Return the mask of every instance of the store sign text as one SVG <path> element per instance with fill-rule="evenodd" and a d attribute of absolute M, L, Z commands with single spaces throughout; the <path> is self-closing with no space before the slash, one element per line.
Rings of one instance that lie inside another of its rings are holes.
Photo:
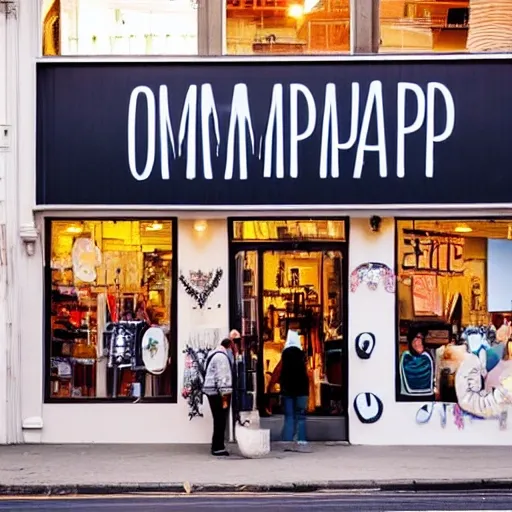
<path fill-rule="evenodd" d="M 212 157 L 219 157 L 221 144 L 225 144 L 226 154 L 223 176 L 226 181 L 234 178 L 236 160 L 240 180 L 248 180 L 248 153 L 263 160 L 263 177 L 268 178 L 299 178 L 299 145 L 315 135 L 320 136 L 319 178 L 339 178 L 343 169 L 340 153 L 355 148 L 355 165 L 350 171 L 353 179 L 362 178 L 366 152 L 377 152 L 379 160 L 379 177 L 386 178 L 388 174 L 388 152 L 396 152 L 396 168 L 392 171 L 399 178 L 405 178 L 407 136 L 423 129 L 425 141 L 424 170 L 426 178 L 433 178 L 435 146 L 445 141 L 452 135 L 455 125 L 455 104 L 450 90 L 440 82 L 429 82 L 425 90 L 418 84 L 407 82 L 397 82 L 397 104 L 386 108 L 394 108 L 397 118 L 396 137 L 391 141 L 386 139 L 386 114 L 382 81 L 374 80 L 369 86 L 365 104 L 361 110 L 361 86 L 358 82 L 351 83 L 351 111 L 348 117 L 340 115 L 337 98 L 340 93 L 335 83 L 326 84 L 323 99 L 315 98 L 309 88 L 300 83 L 274 84 L 264 133 L 258 139 L 253 127 L 248 85 L 241 83 L 234 85 L 231 102 L 228 134 L 221 133 L 216 102 L 211 84 L 190 85 L 183 104 L 179 126 L 175 126 L 171 118 L 168 86 L 160 85 L 157 97 L 149 86 L 137 86 L 131 93 L 128 109 L 128 158 L 131 175 L 138 181 L 148 180 L 159 159 L 162 180 L 170 179 L 172 162 L 186 153 L 186 178 L 191 180 L 197 177 L 196 145 L 201 143 L 203 178 L 209 180 L 213 179 Z M 136 153 L 136 135 L 141 109 L 146 109 L 147 143 L 144 168 L 138 161 Z M 410 108 L 415 114 L 414 123 L 406 123 L 406 112 Z M 377 136 L 375 145 L 369 142 L 369 133 L 373 128 Z M 285 169 L 285 138 L 289 152 Z M 435 121 L 440 112 L 444 122 Z M 158 138 L 160 154 L 156 154 Z M 285 103 L 285 88 L 289 100 Z M 316 122 L 320 112 L 321 124 Z M 216 147 L 212 149 L 212 135 Z"/>

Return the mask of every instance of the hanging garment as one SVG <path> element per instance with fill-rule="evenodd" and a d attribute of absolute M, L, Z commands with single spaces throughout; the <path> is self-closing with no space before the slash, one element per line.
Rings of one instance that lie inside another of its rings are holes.
<path fill-rule="evenodd" d="M 434 364 L 431 356 L 426 351 L 418 355 L 414 355 L 407 351 L 403 353 L 400 364 L 401 394 L 408 396 L 429 396 L 434 394 Z"/>
<path fill-rule="evenodd" d="M 73 270 L 75 279 L 87 283 L 94 282 L 97 276 L 96 269 L 102 262 L 101 252 L 94 242 L 94 241 L 88 238 L 77 238 L 73 245 L 72 252 L 72 258 Z"/>
<path fill-rule="evenodd" d="M 187 346 L 184 351 L 185 357 L 182 393 L 182 397 L 187 400 L 189 411 L 188 415 L 190 420 L 195 417 L 204 417 L 201 408 L 203 401 L 203 388 L 205 372 L 205 365 L 210 349 L 204 348 L 197 349 Z"/>

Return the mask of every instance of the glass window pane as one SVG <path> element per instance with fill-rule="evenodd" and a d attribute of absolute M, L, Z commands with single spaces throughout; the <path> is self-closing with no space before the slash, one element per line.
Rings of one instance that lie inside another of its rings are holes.
<path fill-rule="evenodd" d="M 350 0 L 227 0 L 226 21 L 227 53 L 242 55 L 273 54 L 319 54 L 348 52 L 350 50 L 349 9 Z"/>
<path fill-rule="evenodd" d="M 43 55 L 194 55 L 198 53 L 197 29 L 198 25 L 197 0 L 150 0 L 143 2 L 132 0 L 43 0 Z"/>
<path fill-rule="evenodd" d="M 381 0 L 380 18 L 381 52 L 453 52 L 510 51 L 512 45 L 510 36 L 512 28 L 512 2 L 487 0 L 473 0 L 425 1 Z"/>
<path fill-rule="evenodd" d="M 151 398 L 176 396 L 176 378 L 170 365 L 171 313 L 173 281 L 172 264 L 172 221 L 104 221 L 96 220 L 76 221 L 60 220 L 51 222 L 51 255 L 49 272 L 51 276 L 49 323 L 49 397 L 54 398 Z"/>
<path fill-rule="evenodd" d="M 275 221 L 257 220 L 252 220 L 248 221 L 234 221 L 233 226 L 234 234 L 233 241 L 264 241 L 309 240 L 313 241 L 318 240 L 336 240 L 341 241 L 345 240 L 345 222 L 342 220 L 279 220 Z"/>
<path fill-rule="evenodd" d="M 258 302 L 258 253 L 254 251 L 241 251 L 236 254 L 235 261 L 236 297 L 236 310 L 234 327 L 240 332 L 241 336 L 237 361 L 239 406 L 241 411 L 251 411 L 259 404 L 257 375 L 258 361 L 260 348 L 259 341 Z"/>
<path fill-rule="evenodd" d="M 481 220 L 465 219 L 420 220 L 401 220 L 397 222 L 397 294 L 399 317 L 398 351 L 399 355 L 397 396 L 402 401 L 457 403 L 463 412 L 479 418 L 496 418 L 506 411 L 506 404 L 512 396 L 512 384 L 510 378 L 512 370 L 512 307 L 510 292 L 512 284 L 512 219 Z"/>

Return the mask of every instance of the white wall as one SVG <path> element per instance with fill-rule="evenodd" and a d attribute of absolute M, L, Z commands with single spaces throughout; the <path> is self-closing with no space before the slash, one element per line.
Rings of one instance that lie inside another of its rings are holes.
<path fill-rule="evenodd" d="M 207 402 L 203 407 L 204 417 L 189 420 L 187 404 L 181 397 L 184 358 L 182 351 L 192 329 L 219 328 L 227 334 L 229 329 L 228 286 L 228 245 L 226 220 L 210 220 L 206 231 L 202 233 L 194 232 L 192 220 L 180 220 L 178 224 L 178 268 L 187 278 L 189 270 L 209 271 L 221 267 L 224 273 L 219 286 L 211 296 L 204 310 L 193 309 L 194 303 L 184 291 L 182 285 L 178 283 L 178 385 L 179 400 L 177 404 L 44 404 L 43 409 L 44 425 L 40 441 L 44 443 L 206 443 L 211 441 L 211 417 Z M 33 380 L 27 372 L 24 381 L 24 389 L 39 400 L 37 377 Z M 43 338 L 42 330 L 33 342 L 41 347 Z"/>
<path fill-rule="evenodd" d="M 41 305 L 40 282 L 39 275 L 31 273 L 28 269 L 40 269 L 41 259 L 30 262 L 21 238 L 21 233 L 34 235 L 33 216 L 35 185 L 35 58 L 39 42 L 38 6 L 36 2 L 29 0 L 18 0 L 0 16 L 0 123 L 8 132 L 7 143 L 0 150 L 0 199 L 1 207 L 0 234 L 0 443 L 17 443 L 22 441 L 22 409 L 25 405 L 22 395 L 22 380 L 27 370 L 35 383 L 31 400 L 36 404 L 31 413 L 40 414 L 41 403 L 40 384 L 37 380 L 41 375 L 41 343 L 37 343 L 34 353 L 30 341 L 23 347 L 23 339 L 31 340 L 32 325 L 40 323 Z"/>
<path fill-rule="evenodd" d="M 442 404 L 436 404 L 430 422 L 423 424 L 416 423 L 416 415 L 419 409 L 428 402 L 395 402 L 396 348 L 395 294 L 386 292 L 381 283 L 376 291 L 371 291 L 363 284 L 353 293 L 349 291 L 349 434 L 351 444 L 384 445 L 512 445 L 512 424 L 510 418 L 507 430 L 500 430 L 498 419 L 480 420 L 465 419 L 462 430 L 456 426 L 453 413 L 453 405 L 447 405 L 446 426 L 441 425 Z M 360 264 L 370 261 L 382 262 L 394 269 L 395 251 L 395 229 L 393 219 L 384 219 L 379 233 L 372 232 L 369 228 L 368 219 L 357 219 L 351 218 L 349 253 L 349 273 Z M 361 424 L 354 411 L 353 401 L 358 393 L 372 392 L 380 398 L 384 406 L 381 419 L 372 424 Z M 355 353 L 355 337 L 366 330 L 375 334 L 376 346 L 369 360 L 362 360 Z"/>

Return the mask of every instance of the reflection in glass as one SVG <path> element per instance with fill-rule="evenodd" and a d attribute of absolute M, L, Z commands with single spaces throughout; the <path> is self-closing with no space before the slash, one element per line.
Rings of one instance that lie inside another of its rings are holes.
<path fill-rule="evenodd" d="M 228 54 L 292 54 L 333 53 L 348 52 L 350 47 L 349 12 L 350 0 L 227 0 L 226 27 Z"/>
<path fill-rule="evenodd" d="M 509 51 L 512 47 L 511 39 L 512 27 L 512 2 L 489 0 L 449 0 L 445 1 L 419 0 L 380 0 L 380 18 L 381 52 L 419 51 L 424 52 L 454 52 Z"/>
<path fill-rule="evenodd" d="M 43 55 L 193 55 L 198 53 L 197 30 L 198 22 L 196 2 L 189 0 L 150 0 L 143 2 L 128 0 L 121 2 L 113 0 L 44 0 L 43 5 Z"/>
<path fill-rule="evenodd" d="M 249 411 L 255 409 L 257 405 L 257 376 L 259 345 L 258 304 L 258 255 L 256 251 L 242 251 L 236 254 L 236 265 L 235 270 L 237 287 L 236 294 L 236 310 L 237 328 L 241 335 L 240 345 L 237 352 L 238 389 L 240 400 L 239 408 L 243 411 Z"/>
<path fill-rule="evenodd" d="M 50 338 L 49 363 L 49 396 L 53 398 L 124 398 L 173 397 L 175 390 L 170 362 L 170 350 L 172 270 L 172 225 L 170 221 L 51 221 L 51 275 L 49 333 Z"/>
<path fill-rule="evenodd" d="M 275 241 L 298 240 L 324 241 L 334 240 L 341 241 L 345 240 L 345 222 L 341 220 L 278 220 L 274 221 L 258 220 L 234 221 L 233 226 L 234 234 L 233 232 L 234 241 Z"/>
<path fill-rule="evenodd" d="M 288 330 L 296 330 L 299 334 L 302 346 L 306 354 L 310 388 L 307 410 L 309 414 L 338 415 L 342 413 L 342 324 L 343 320 L 342 285 L 342 257 L 339 251 L 317 252 L 305 252 L 265 251 L 263 255 L 263 324 L 262 328 L 263 350 L 263 367 L 265 378 L 266 414 L 278 414 L 282 412 L 279 396 L 279 365 Z"/>

